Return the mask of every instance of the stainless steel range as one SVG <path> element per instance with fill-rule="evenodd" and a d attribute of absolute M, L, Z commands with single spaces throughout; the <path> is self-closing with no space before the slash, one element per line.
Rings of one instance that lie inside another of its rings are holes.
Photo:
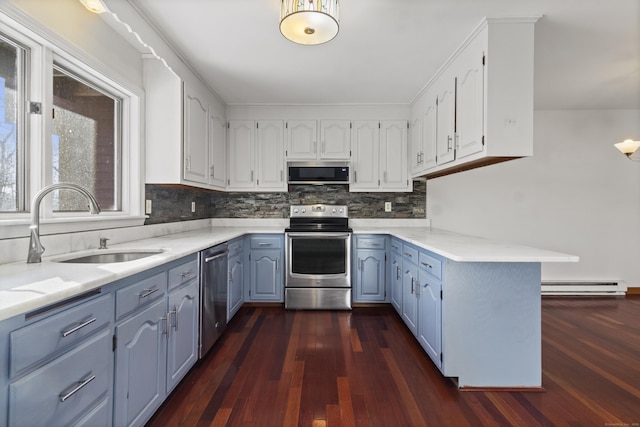
<path fill-rule="evenodd" d="M 348 224 L 348 210 L 346 206 L 320 205 L 290 206 L 290 225 L 285 231 L 286 266 L 285 287 L 285 309 L 338 309 L 347 310 L 351 309 L 351 229 Z"/>

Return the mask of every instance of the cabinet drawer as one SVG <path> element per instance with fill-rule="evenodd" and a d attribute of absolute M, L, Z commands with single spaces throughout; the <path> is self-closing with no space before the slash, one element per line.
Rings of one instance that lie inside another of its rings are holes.
<path fill-rule="evenodd" d="M 119 319 L 125 315 L 138 308 L 149 304 L 165 296 L 167 285 L 167 274 L 163 272 L 156 275 L 116 291 L 116 319 Z"/>
<path fill-rule="evenodd" d="M 228 252 L 229 257 L 242 252 L 243 250 L 243 240 L 235 240 L 237 241 L 233 241 L 228 244 Z"/>
<path fill-rule="evenodd" d="M 419 266 L 431 275 L 441 281 L 442 274 L 442 270 L 441 261 L 423 252 L 420 252 L 419 259 Z"/>
<path fill-rule="evenodd" d="M 411 246 L 404 244 L 403 246 L 402 253 L 405 258 L 406 259 L 416 264 L 418 263 L 419 259 L 419 254 L 417 249 Z"/>
<path fill-rule="evenodd" d="M 358 235 L 356 244 L 358 249 L 385 249 L 385 243 L 386 239 L 384 236 L 374 237 L 359 237 Z"/>
<path fill-rule="evenodd" d="M 10 384 L 9 389 L 9 426 L 60 426 L 67 425 L 93 405 L 102 397 L 106 397 L 110 389 L 110 379 L 113 375 L 109 368 L 109 359 L 112 355 L 111 346 L 111 337 L 109 331 L 105 331 L 48 364 L 21 379 Z"/>
<path fill-rule="evenodd" d="M 395 252 L 400 253 L 402 252 L 402 247 L 403 245 L 401 241 L 397 239 L 393 238 L 392 238 L 390 242 L 391 250 Z"/>
<path fill-rule="evenodd" d="M 169 290 L 170 290 L 181 285 L 198 278 L 199 274 L 198 269 L 198 260 L 196 255 L 194 255 L 192 260 L 186 262 L 176 267 L 170 269 L 168 273 L 168 280 Z"/>
<path fill-rule="evenodd" d="M 10 377 L 14 377 L 15 375 L 35 366 L 38 362 L 57 351 L 71 346 L 79 342 L 95 331 L 103 327 L 109 323 L 112 315 L 111 294 L 107 294 L 17 330 L 10 333 Z"/>
<path fill-rule="evenodd" d="M 281 239 L 278 237 L 252 237 L 250 245 L 251 249 L 277 249 L 281 248 Z"/>

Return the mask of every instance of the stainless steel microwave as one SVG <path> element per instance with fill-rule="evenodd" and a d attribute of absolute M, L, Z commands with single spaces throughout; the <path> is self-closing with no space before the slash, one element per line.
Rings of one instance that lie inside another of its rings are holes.
<path fill-rule="evenodd" d="M 315 185 L 332 184 L 349 184 L 349 165 L 345 162 L 298 162 L 294 163 L 288 163 L 288 184 L 311 184 Z"/>

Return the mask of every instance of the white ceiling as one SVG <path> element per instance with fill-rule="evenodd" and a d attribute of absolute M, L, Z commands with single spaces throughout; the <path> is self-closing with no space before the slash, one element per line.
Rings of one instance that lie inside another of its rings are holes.
<path fill-rule="evenodd" d="M 280 0 L 127 0 L 140 10 L 147 20 L 159 29 L 174 48 L 227 104 L 409 104 L 440 66 L 484 17 L 542 16 L 535 28 L 535 108 L 540 109 L 593 109 L 640 108 L 640 0 L 340 0 L 340 32 L 334 40 L 320 46 L 301 46 L 286 40 L 279 32 Z"/>

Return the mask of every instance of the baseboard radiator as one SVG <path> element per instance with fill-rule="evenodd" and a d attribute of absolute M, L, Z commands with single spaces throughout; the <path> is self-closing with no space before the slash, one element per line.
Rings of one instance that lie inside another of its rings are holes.
<path fill-rule="evenodd" d="M 586 295 L 601 296 L 610 295 L 608 296 L 624 295 L 627 289 L 627 284 L 623 281 L 543 281 L 541 288 L 542 295 Z"/>

